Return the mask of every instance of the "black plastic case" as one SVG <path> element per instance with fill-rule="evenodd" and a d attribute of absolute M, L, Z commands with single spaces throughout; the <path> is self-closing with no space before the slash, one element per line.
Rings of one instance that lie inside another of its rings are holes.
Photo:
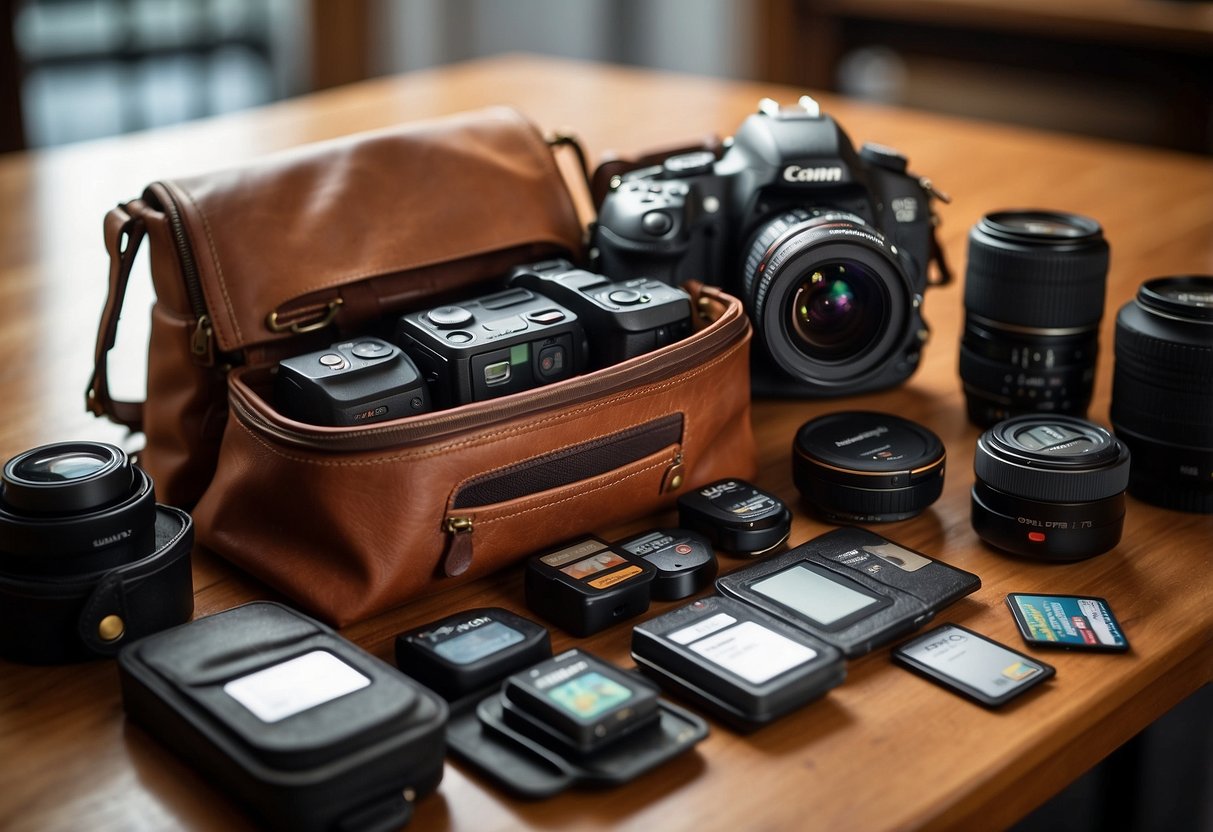
<path fill-rule="evenodd" d="M 630 651 L 639 668 L 663 687 L 739 730 L 748 731 L 766 724 L 819 697 L 845 680 L 845 664 L 840 651 L 796 628 L 738 600 L 713 595 L 635 626 Z M 766 668 L 757 663 L 759 658 L 766 658 Z"/>
<path fill-rule="evenodd" d="M 439 697 L 318 622 L 278 603 L 254 602 L 148 637 L 124 649 L 118 658 L 124 707 L 129 718 L 188 760 L 224 790 L 245 804 L 262 822 L 275 828 L 298 830 L 356 830 L 400 827 L 411 817 L 411 801 L 434 790 L 442 778 L 447 706 Z"/>

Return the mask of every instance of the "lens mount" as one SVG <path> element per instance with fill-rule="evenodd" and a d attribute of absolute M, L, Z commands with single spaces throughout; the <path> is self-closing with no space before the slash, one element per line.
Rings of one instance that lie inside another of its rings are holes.
<path fill-rule="evenodd" d="M 754 238 L 746 264 L 745 283 L 747 305 L 768 354 L 781 369 L 793 378 L 826 386 L 848 384 L 884 366 L 894 348 L 907 340 L 913 289 L 897 257 L 881 236 L 852 214 L 830 213 L 815 217 L 799 210 L 772 219 Z"/>

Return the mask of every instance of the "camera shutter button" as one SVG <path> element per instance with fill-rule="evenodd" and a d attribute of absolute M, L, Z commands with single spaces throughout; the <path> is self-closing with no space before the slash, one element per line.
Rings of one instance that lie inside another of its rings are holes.
<path fill-rule="evenodd" d="M 660 236 L 669 232 L 673 226 L 673 221 L 669 214 L 663 211 L 654 210 L 646 213 L 642 219 L 642 227 L 645 232 L 653 236 Z"/>
<path fill-rule="evenodd" d="M 907 169 L 907 158 L 897 150 L 880 144 L 869 142 L 864 144 L 861 149 L 859 155 L 862 160 L 870 164 L 901 174 L 905 174 Z"/>
<path fill-rule="evenodd" d="M 391 353 L 392 349 L 388 344 L 378 341 L 363 341 L 354 345 L 351 350 L 352 354 L 359 358 L 370 359 L 381 358 Z"/>
<path fill-rule="evenodd" d="M 439 306 L 426 313 L 426 317 L 435 325 L 442 328 L 448 328 L 466 325 L 472 321 L 474 315 L 465 308 L 456 306 Z"/>
<path fill-rule="evenodd" d="M 344 357 L 336 353 L 327 353 L 319 357 L 318 362 L 324 366 L 333 369 L 341 369 L 346 363 Z"/>
<path fill-rule="evenodd" d="M 610 292 L 607 299 L 616 304 L 623 305 L 633 305 L 644 301 L 647 298 L 639 292 L 628 289 L 623 289 Z"/>

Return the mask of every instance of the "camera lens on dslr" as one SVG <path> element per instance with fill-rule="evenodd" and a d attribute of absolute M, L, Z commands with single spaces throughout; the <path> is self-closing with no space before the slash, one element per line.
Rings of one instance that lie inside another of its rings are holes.
<path fill-rule="evenodd" d="M 966 315 L 959 365 L 971 422 L 984 427 L 1021 413 L 1047 412 L 1084 416 L 1091 397 L 1098 346 L 1098 326 L 1103 314 L 1109 251 L 1099 224 L 1093 219 L 1070 213 L 1042 210 L 1013 210 L 987 214 L 970 232 L 964 301 Z"/>
<path fill-rule="evenodd" d="M 1121 308 L 1116 321 L 1115 364 L 1110 418 L 1116 434 L 1133 452 L 1129 490 L 1135 497 L 1170 509 L 1213 514 L 1213 276 L 1175 276 L 1152 279 L 1141 285 L 1135 299 Z"/>
<path fill-rule="evenodd" d="M 1063 415 L 1030 414 L 1006 420 L 985 431 L 978 441 L 973 462 L 977 480 L 971 492 L 971 519 L 974 530 L 987 544 L 1017 555 L 1051 561 L 1074 561 L 1097 555 L 1114 547 L 1120 541 L 1125 508 L 1124 493 L 1129 477 L 1130 456 L 1128 448 L 1105 429 L 1082 419 Z"/>
<path fill-rule="evenodd" d="M 845 385 L 850 389 L 893 360 L 907 361 L 907 357 L 894 355 L 896 346 L 904 344 L 911 318 L 910 300 L 915 294 L 895 252 L 879 234 L 854 215 L 835 211 L 817 216 L 799 209 L 775 217 L 761 227 L 750 245 L 744 272 L 745 300 L 756 330 L 774 363 L 795 379 L 827 390 Z"/>
<path fill-rule="evenodd" d="M 152 481 L 120 448 L 100 442 L 64 442 L 41 446 L 16 455 L 4 465 L 0 491 L 0 657 L 41 664 L 113 655 L 123 643 L 189 619 L 193 605 L 190 561 L 193 525 L 187 512 L 155 503 Z"/>

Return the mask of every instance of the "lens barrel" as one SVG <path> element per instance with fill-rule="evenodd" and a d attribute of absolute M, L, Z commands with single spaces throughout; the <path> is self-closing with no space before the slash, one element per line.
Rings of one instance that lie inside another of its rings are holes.
<path fill-rule="evenodd" d="M 854 215 L 835 211 L 818 215 L 798 209 L 770 218 L 752 238 L 745 263 L 743 293 L 757 336 L 776 365 L 794 379 L 824 389 L 851 387 L 879 371 L 896 358 L 895 349 L 908 341 L 914 290 L 897 256 L 881 235 Z"/>
<path fill-rule="evenodd" d="M 4 467 L 0 493 L 0 570 L 32 576 L 91 574 L 143 558 L 154 550 L 156 509 L 151 479 L 117 447 L 99 442 L 65 442 L 38 447 L 13 457 Z"/>
<path fill-rule="evenodd" d="M 1114 347 L 1115 361 L 1110 419 L 1117 437 L 1132 449 L 1133 459 L 1129 490 L 1138 499 L 1168 508 L 1199 513 L 1213 513 L 1213 276 L 1169 276 L 1143 282 L 1135 299 L 1121 308 L 1117 316 Z"/>
<path fill-rule="evenodd" d="M 1105 429 L 1086 420 L 1064 415 L 1031 414 L 1006 420 L 987 430 L 978 440 L 974 458 L 976 482 L 972 490 L 971 517 L 973 528 L 986 543 L 1013 554 L 1044 560 L 1071 561 L 1084 559 L 1112 549 L 1120 540 L 1125 509 L 1124 494 L 1129 478 L 1130 456 L 1128 448 Z"/>
<path fill-rule="evenodd" d="M 987 214 L 970 231 L 964 299 L 966 317 L 959 365 L 971 422 L 985 427 L 1013 415 L 1034 412 L 1052 412 L 1084 416 L 1091 397 L 1098 346 L 1098 326 L 1103 314 L 1109 251 L 1098 222 L 1076 214 L 1042 210 L 1012 210 Z"/>

